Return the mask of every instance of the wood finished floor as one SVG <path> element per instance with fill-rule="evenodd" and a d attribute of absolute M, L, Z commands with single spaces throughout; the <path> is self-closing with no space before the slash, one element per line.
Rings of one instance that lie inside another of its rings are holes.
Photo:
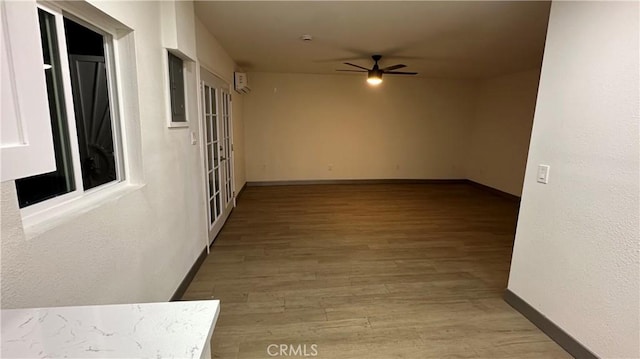
<path fill-rule="evenodd" d="M 317 344 L 318 358 L 571 358 L 568 354 L 501 299 L 507 281 L 518 207 L 512 202 L 466 184 L 403 184 L 399 185 L 320 185 L 247 188 L 234 211 L 213 245 L 212 250 L 183 297 L 187 300 L 216 298 L 221 300 L 221 313 L 213 336 L 213 357 L 218 358 L 271 358 L 266 351 L 269 344 L 307 345 L 307 355 L 312 353 L 311 344 Z"/>

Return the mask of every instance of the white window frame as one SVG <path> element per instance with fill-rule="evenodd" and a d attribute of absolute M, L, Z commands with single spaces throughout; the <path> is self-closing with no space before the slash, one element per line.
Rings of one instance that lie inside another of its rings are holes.
<path fill-rule="evenodd" d="M 56 20 L 56 34 L 58 43 L 64 96 L 64 109 L 67 119 L 68 130 L 73 167 L 73 175 L 76 189 L 68 193 L 30 205 L 21 209 L 22 220 L 31 220 L 63 205 L 94 194 L 118 187 L 126 182 L 125 158 L 123 148 L 123 135 L 119 104 L 120 100 L 116 80 L 116 59 L 114 45 L 114 40 L 117 36 L 117 31 L 92 24 L 101 22 L 99 21 L 86 20 L 61 8 L 50 2 L 38 2 L 36 7 L 53 15 Z M 71 83 L 69 64 L 64 26 L 64 17 L 72 20 L 102 35 L 105 40 L 105 61 L 107 72 L 107 79 L 109 95 L 109 100 L 116 170 L 116 179 L 112 181 L 84 191 L 83 185 L 82 172 Z"/>

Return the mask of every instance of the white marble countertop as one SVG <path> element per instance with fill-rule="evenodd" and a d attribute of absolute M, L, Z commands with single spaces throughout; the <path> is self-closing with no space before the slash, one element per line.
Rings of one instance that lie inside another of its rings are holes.
<path fill-rule="evenodd" d="M 210 341 L 220 308 L 218 299 L 204 301 L 188 301 L 91 306 L 18 309 L 1 311 L 1 358 L 197 358 L 210 358 Z"/>

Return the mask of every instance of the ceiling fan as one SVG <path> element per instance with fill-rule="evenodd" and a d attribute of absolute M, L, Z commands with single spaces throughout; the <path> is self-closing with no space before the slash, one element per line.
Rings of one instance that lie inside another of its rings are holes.
<path fill-rule="evenodd" d="M 416 75 L 418 72 L 409 72 L 393 71 L 399 69 L 406 67 L 406 65 L 402 64 L 398 64 L 390 66 L 383 68 L 379 68 L 378 61 L 383 57 L 380 55 L 373 55 L 372 58 L 375 62 L 372 69 L 368 69 L 364 67 L 351 63 L 346 62 L 343 64 L 355 67 L 361 70 L 345 70 L 339 69 L 336 71 L 351 72 L 368 72 L 367 82 L 373 85 L 377 85 L 381 83 L 383 74 L 404 75 Z"/>

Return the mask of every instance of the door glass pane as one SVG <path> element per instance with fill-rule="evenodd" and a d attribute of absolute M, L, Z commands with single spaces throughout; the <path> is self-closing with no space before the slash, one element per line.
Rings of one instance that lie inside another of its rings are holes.
<path fill-rule="evenodd" d="M 209 143 L 212 141 L 211 128 L 212 127 L 211 123 L 212 119 L 210 115 L 205 115 L 205 119 L 206 129 L 205 128 L 206 136 L 206 142 Z"/>
<path fill-rule="evenodd" d="M 227 112 L 227 104 L 226 93 L 222 92 L 222 136 L 225 137 L 226 137 L 226 125 L 225 120 Z"/>
<path fill-rule="evenodd" d="M 205 111 L 205 115 L 207 115 L 211 114 L 211 88 L 208 86 L 204 85 L 204 93 Z"/>
<path fill-rule="evenodd" d="M 221 202 L 220 197 L 220 193 L 218 193 L 215 198 L 215 201 L 216 213 L 218 213 L 219 215 L 221 206 L 220 204 Z"/>
<path fill-rule="evenodd" d="M 209 203 L 210 218 L 210 222 L 212 225 L 217 217 L 215 210 L 215 206 L 213 198 Z"/>
<path fill-rule="evenodd" d="M 73 168 L 68 129 L 68 124 L 64 104 L 64 98 L 61 75 L 61 64 L 57 39 L 55 17 L 42 9 L 38 9 L 39 22 L 44 64 L 48 67 L 45 71 L 46 83 L 56 165 L 56 171 L 20 179 L 15 181 L 18 198 L 19 206 L 21 208 L 64 194 L 74 191 L 76 187 L 73 175 Z"/>
<path fill-rule="evenodd" d="M 211 88 L 211 101 L 212 109 L 211 114 L 217 115 L 216 97 L 217 91 L 215 88 Z"/>
<path fill-rule="evenodd" d="M 211 119 L 212 133 L 213 142 L 218 140 L 217 125 L 217 116 L 215 115 L 213 115 Z"/>
<path fill-rule="evenodd" d="M 89 189 L 116 180 L 117 176 L 116 169 L 114 147 L 112 123 L 104 46 L 105 40 L 103 36 L 65 17 L 64 22 L 71 77 L 72 89 L 82 173 L 84 189 Z"/>
<path fill-rule="evenodd" d="M 207 153 L 206 153 L 208 168 L 207 166 L 207 170 L 209 170 L 213 168 L 213 161 L 211 153 L 213 149 L 213 145 L 212 144 L 208 144 L 207 147 Z"/>
<path fill-rule="evenodd" d="M 228 114 L 228 106 L 229 104 L 228 93 L 225 92 L 224 95 L 224 115 L 227 116 Z"/>
<path fill-rule="evenodd" d="M 224 92 L 220 91 L 220 115 L 223 116 L 224 116 L 225 110 L 225 105 Z"/>
<path fill-rule="evenodd" d="M 219 176 L 219 169 L 214 172 L 216 172 L 215 179 L 215 188 L 216 192 L 220 189 Z"/>
<path fill-rule="evenodd" d="M 210 198 L 211 198 L 215 192 L 214 181 L 214 177 L 213 172 L 210 172 L 208 175 L 209 193 L 208 191 L 209 197 Z"/>
<path fill-rule="evenodd" d="M 229 107 L 231 104 L 232 103 L 228 101 L 231 99 L 231 95 L 230 97 L 228 93 L 227 96 L 227 112 L 225 113 L 224 124 L 225 125 L 224 127 L 227 132 L 226 131 L 225 135 L 228 139 L 231 134 L 231 132 L 229 128 Z"/>
<path fill-rule="evenodd" d="M 216 167 L 218 166 L 219 158 L 218 159 L 217 143 L 215 143 L 214 142 L 213 147 L 212 151 L 213 153 L 212 155 L 214 160 L 213 162 L 213 166 Z"/>

